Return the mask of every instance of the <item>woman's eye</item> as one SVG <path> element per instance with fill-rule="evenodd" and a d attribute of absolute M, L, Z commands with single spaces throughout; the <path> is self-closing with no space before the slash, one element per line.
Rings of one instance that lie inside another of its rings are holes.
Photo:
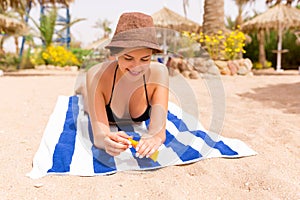
<path fill-rule="evenodd" d="M 142 59 L 140 60 L 146 62 L 149 61 L 149 58 L 144 58 L 146 59 Z"/>
<path fill-rule="evenodd" d="M 129 61 L 133 59 L 129 57 L 124 57 L 124 59 Z"/>

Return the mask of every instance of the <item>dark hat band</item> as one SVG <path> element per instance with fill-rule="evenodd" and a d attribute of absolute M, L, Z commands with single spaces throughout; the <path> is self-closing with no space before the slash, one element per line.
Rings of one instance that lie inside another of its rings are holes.
<path fill-rule="evenodd" d="M 143 47 L 150 48 L 155 50 L 155 53 L 162 52 L 162 51 L 158 44 L 156 36 L 156 32 L 154 27 L 147 27 L 143 28 L 139 28 L 121 32 L 113 36 L 111 43 L 106 46 L 106 48 L 110 49 L 111 48 L 126 48 Z"/>

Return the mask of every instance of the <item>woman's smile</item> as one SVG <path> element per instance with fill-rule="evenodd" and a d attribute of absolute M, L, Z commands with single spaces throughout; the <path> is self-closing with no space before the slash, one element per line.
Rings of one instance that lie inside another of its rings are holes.
<path fill-rule="evenodd" d="M 127 68 L 126 70 L 127 70 L 131 75 L 136 76 L 140 75 L 143 71 L 139 71 L 131 70 Z"/>

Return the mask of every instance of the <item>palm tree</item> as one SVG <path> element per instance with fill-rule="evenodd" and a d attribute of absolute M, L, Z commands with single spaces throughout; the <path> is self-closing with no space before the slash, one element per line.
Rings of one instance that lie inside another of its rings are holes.
<path fill-rule="evenodd" d="M 203 32 L 208 35 L 216 33 L 220 30 L 225 30 L 224 8 L 224 0 L 205 0 L 204 8 L 203 27 Z M 186 16 L 186 8 L 187 8 L 189 4 L 189 0 L 183 0 L 183 6 Z"/>
<path fill-rule="evenodd" d="M 256 0 L 234 0 L 236 4 L 238 7 L 238 14 L 236 18 L 235 27 L 236 29 L 242 25 L 243 21 L 243 16 L 242 18 L 243 10 L 244 6 L 248 4 L 248 3 L 252 3 Z"/>
<path fill-rule="evenodd" d="M 54 9 L 47 14 L 45 14 L 41 15 L 40 20 L 40 24 L 38 24 L 32 17 L 32 20 L 36 27 L 39 31 L 40 35 L 40 37 L 45 47 L 51 46 L 55 28 L 57 16 L 57 11 L 58 10 Z"/>
<path fill-rule="evenodd" d="M 184 14 L 187 19 L 187 8 L 189 5 L 189 0 L 183 0 L 183 4 Z"/>
<path fill-rule="evenodd" d="M 92 27 L 97 28 L 98 28 L 104 31 L 102 32 L 104 33 L 103 38 L 108 38 L 112 31 L 112 29 L 108 26 L 110 26 L 112 22 L 111 22 L 106 19 L 103 20 L 99 19 L 100 20 L 96 21 L 95 25 Z"/>
<path fill-rule="evenodd" d="M 203 26 L 203 30 L 204 34 L 208 35 L 217 33 L 219 30 L 224 31 L 225 29 L 224 10 L 224 0 L 205 0 L 204 7 Z"/>

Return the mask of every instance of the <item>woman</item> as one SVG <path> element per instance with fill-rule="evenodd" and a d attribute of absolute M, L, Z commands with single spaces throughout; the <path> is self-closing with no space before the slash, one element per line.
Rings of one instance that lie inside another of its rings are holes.
<path fill-rule="evenodd" d="M 114 60 L 99 64 L 93 67 L 87 72 L 86 81 L 87 90 L 84 96 L 87 106 L 86 110 L 89 114 L 93 132 L 94 144 L 97 148 L 101 148 L 114 157 L 130 147 L 129 137 L 124 131 L 110 132 L 109 124 L 116 124 L 119 128 L 123 124 L 140 123 L 150 118 L 148 133 L 141 136 L 141 140 L 136 148 L 136 156 L 140 158 L 151 156 L 165 140 L 165 129 L 167 113 L 168 95 L 168 71 L 165 66 L 156 62 L 151 62 L 152 53 L 162 52 L 156 41 L 156 36 L 152 18 L 148 15 L 141 13 L 134 12 L 122 14 L 120 18 L 114 35 L 110 44 L 107 47 L 115 58 Z"/>

